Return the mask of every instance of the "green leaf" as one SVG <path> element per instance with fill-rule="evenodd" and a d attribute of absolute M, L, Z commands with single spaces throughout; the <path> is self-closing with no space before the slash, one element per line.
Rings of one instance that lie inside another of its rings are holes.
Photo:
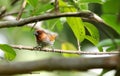
<path fill-rule="evenodd" d="M 61 47 L 63 51 L 64 50 L 77 50 L 75 46 L 72 44 L 68 42 L 64 42 L 66 43 L 62 43 Z M 62 55 L 65 57 L 75 57 L 80 55 L 74 54 L 69 54 L 63 53 Z"/>
<path fill-rule="evenodd" d="M 120 24 L 116 21 L 118 21 L 117 18 L 118 20 L 118 15 L 117 15 L 120 11 L 120 0 L 107 0 L 103 5 L 102 7 L 104 15 L 103 13 L 102 17 L 107 24 L 111 27 L 118 33 L 120 34 Z M 114 6 L 113 4 L 114 2 Z"/>
<path fill-rule="evenodd" d="M 102 17 L 107 24 L 111 27 L 118 33 L 120 34 L 120 24 L 118 23 L 117 22 L 117 16 L 115 15 L 107 14 L 103 14 Z"/>
<path fill-rule="evenodd" d="M 56 30 L 60 32 L 61 31 L 63 30 L 63 26 L 60 20 L 60 18 L 56 23 Z"/>
<path fill-rule="evenodd" d="M 120 0 L 107 0 L 103 5 L 102 7 L 103 11 L 103 13 L 112 14 L 117 14 L 120 10 Z"/>
<path fill-rule="evenodd" d="M 46 3 L 48 4 L 38 4 L 34 10 L 33 11 L 33 15 L 40 15 L 41 13 L 45 13 L 46 11 L 54 8 L 53 4 L 52 6 L 51 3 Z"/>
<path fill-rule="evenodd" d="M 6 44 L 0 44 L 0 49 L 4 51 L 5 55 L 5 57 L 6 59 L 11 61 L 12 60 L 16 57 L 16 52 L 12 49 L 13 48 Z"/>
<path fill-rule="evenodd" d="M 112 51 L 116 49 L 116 46 L 114 45 L 109 46 L 106 50 L 108 52 Z"/>
<path fill-rule="evenodd" d="M 110 70 L 103 69 L 100 75 L 98 76 L 104 76 L 104 74 L 110 71 Z"/>
<path fill-rule="evenodd" d="M 38 0 L 27 0 L 27 2 L 35 8 L 38 4 Z"/>
<path fill-rule="evenodd" d="M 81 3 L 83 4 L 79 4 L 80 10 L 85 11 L 83 10 L 88 10 L 88 3 Z"/>
<path fill-rule="evenodd" d="M 74 33 L 75 37 L 81 42 L 84 40 L 85 34 L 85 30 L 83 22 L 81 18 L 79 17 L 66 17 L 67 21 L 67 22 Z M 62 0 L 58 0 L 60 1 L 60 6 L 63 8 L 60 8 L 64 11 L 62 12 L 77 12 L 76 8 L 72 7 L 73 6 L 69 7 L 69 5 L 65 4 Z M 65 6 L 65 7 L 64 8 L 64 6 Z"/>
<path fill-rule="evenodd" d="M 85 11 L 83 10 L 88 10 L 89 12 L 88 4 L 91 3 L 97 3 L 102 4 L 103 3 L 102 0 L 77 0 L 79 1 L 75 3 L 79 6 L 80 10 Z"/>
<path fill-rule="evenodd" d="M 41 27 L 43 27 L 50 30 L 55 31 L 55 30 L 60 31 L 62 31 L 63 27 L 61 22 L 60 19 L 53 19 L 45 21 L 43 25 L 46 25 Z"/>
<path fill-rule="evenodd" d="M 41 3 L 38 4 L 34 7 L 30 5 L 27 5 L 25 9 L 27 12 L 28 13 L 24 13 L 22 14 L 26 16 L 30 16 L 33 15 L 31 16 L 37 15 L 44 14 L 46 11 L 51 10 L 54 8 L 53 4 L 52 6 L 50 2 L 49 2 L 45 4 Z"/>
<path fill-rule="evenodd" d="M 67 4 L 65 3 L 61 0 L 59 0 L 59 7 L 67 7 Z"/>
<path fill-rule="evenodd" d="M 92 36 L 86 35 L 85 38 L 86 39 L 88 40 L 95 45 L 99 44 L 98 43 L 98 41 L 94 38 Z"/>
<path fill-rule="evenodd" d="M 84 39 L 85 35 L 85 31 L 84 26 L 81 19 L 79 18 L 75 18 L 73 17 L 69 18 L 71 17 L 67 17 L 67 21 L 72 30 L 73 31 L 76 38 L 80 40 L 78 41 L 82 42 Z"/>
<path fill-rule="evenodd" d="M 110 47 L 107 49 L 108 52 L 110 50 L 112 49 L 113 50 L 113 49 L 116 49 L 115 47 L 116 47 L 116 45 L 119 45 L 120 46 L 120 39 L 114 39 L 115 42 L 115 44 L 113 42 L 111 39 L 106 39 L 100 42 L 99 43 L 97 46 L 100 51 L 103 51 L 103 47 Z M 115 44 L 116 44 L 116 45 Z"/>
<path fill-rule="evenodd" d="M 99 32 L 97 28 L 92 24 L 90 23 L 84 22 L 86 28 L 90 34 L 90 35 L 91 36 L 87 35 L 84 37 L 95 45 L 97 45 L 99 41 Z"/>

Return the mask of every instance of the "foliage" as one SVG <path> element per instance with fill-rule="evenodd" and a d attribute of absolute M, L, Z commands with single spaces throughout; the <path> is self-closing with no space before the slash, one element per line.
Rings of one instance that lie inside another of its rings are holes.
<path fill-rule="evenodd" d="M 110 39 L 106 39 L 102 41 L 97 45 L 97 46 L 100 51 L 103 51 L 103 48 L 101 47 L 109 47 L 105 50 L 107 51 L 110 51 L 115 50 L 117 46 L 120 46 L 120 39 L 116 39 L 113 41 Z M 113 42 L 114 42 L 114 43 L 113 44 Z"/>
<path fill-rule="evenodd" d="M 5 59 L 6 59 L 11 61 L 12 60 L 16 57 L 16 54 L 14 50 L 13 51 L 13 47 L 12 49 L 9 45 L 4 44 L 0 44 L 0 49 L 4 51 L 5 53 Z"/>
<path fill-rule="evenodd" d="M 99 34 L 98 29 L 94 26 L 96 25 L 90 24 L 92 23 L 83 22 L 81 18 L 79 17 L 80 18 L 74 17 L 66 17 L 66 20 L 60 20 L 63 18 L 58 19 L 48 20 L 43 23 L 44 26 L 43 27 L 50 30 L 60 33 L 64 26 L 63 26 L 65 22 L 67 22 L 69 26 L 72 30 L 74 35 L 75 35 L 76 39 L 77 39 L 81 42 L 83 42 L 85 38 L 86 39 L 88 40 L 95 45 L 97 45 L 99 41 Z M 117 16 L 115 14 L 119 12 L 119 1 L 117 0 L 115 0 L 116 4 L 117 5 L 111 8 L 116 8 L 114 9 L 109 9 L 109 6 L 111 6 L 112 0 L 102 2 L 104 1 L 100 0 L 80 0 L 74 1 L 76 0 L 71 0 L 67 2 L 64 2 L 64 0 L 59 0 L 59 8 L 61 12 L 76 12 L 80 11 L 89 10 L 90 12 L 88 5 L 88 4 L 93 3 L 97 3 L 101 4 L 102 8 L 103 8 L 103 12 L 102 17 L 106 22 L 107 23 L 114 29 L 119 33 L 119 25 L 118 27 L 116 20 L 117 22 Z M 27 1 L 27 5 L 25 9 L 27 12 L 28 13 L 23 13 L 23 15 L 21 16 L 25 17 L 37 15 L 45 13 L 48 11 L 52 11 L 54 10 L 54 6 L 55 4 L 48 1 L 30 0 L 25 0 Z M 9 0 L 5 0 L 9 3 L 10 3 Z M 86 28 L 89 33 L 89 35 L 86 31 Z M 2 4 L 8 4 L 3 2 L 2 2 Z M 88 8 L 81 8 L 84 7 L 83 6 Z M 20 1 L 19 5 L 21 3 Z M 9 7 L 7 6 L 6 6 L 7 8 Z M 13 8 L 12 5 L 11 8 Z"/>
<path fill-rule="evenodd" d="M 114 0 L 115 5 L 111 4 L 114 2 L 112 0 L 108 0 L 108 1 L 104 3 L 102 7 L 103 9 L 103 13 L 102 17 L 106 22 L 107 23 L 111 26 L 109 27 L 111 27 L 115 30 L 120 34 L 120 27 L 119 29 L 120 24 L 117 22 L 118 15 L 117 15 L 120 11 L 120 6 L 119 2 L 120 2 L 119 0 Z"/>
<path fill-rule="evenodd" d="M 66 18 L 69 25 L 73 31 L 77 39 L 82 42 L 84 40 L 85 32 L 84 26 L 82 21 L 81 18 L 69 17 Z M 63 12 L 77 12 L 77 10 L 73 7 L 72 6 L 70 7 L 66 4 L 64 2 L 60 1 L 59 4 L 60 7 L 62 7 L 61 10 L 62 8 Z"/>
<path fill-rule="evenodd" d="M 64 44 L 63 42 L 61 46 L 62 50 L 72 50 L 70 49 L 74 50 L 77 50 L 75 46 L 72 44 L 68 42 L 64 42 Z M 62 55 L 65 57 L 75 57 L 80 55 L 72 54 L 67 54 L 63 53 Z"/>
<path fill-rule="evenodd" d="M 67 17 L 67 21 L 69 25 L 73 31 L 77 39 L 81 42 L 86 38 L 87 39 L 93 43 L 95 46 L 98 42 L 99 40 L 99 31 L 98 33 L 97 28 L 93 27 L 95 26 L 90 24 L 91 23 L 84 23 L 81 18 L 69 17 Z M 61 1 L 63 0 L 59 0 L 59 6 L 63 8 L 60 9 L 64 11 L 62 12 L 77 12 L 77 9 L 75 7 L 68 5 L 63 2 Z M 85 32 L 85 26 L 87 28 L 91 35 L 91 36 L 86 35 Z M 94 38 L 93 36 L 94 34 Z M 96 34 L 96 38 L 95 36 Z M 93 28 L 90 28 L 91 27 Z"/>

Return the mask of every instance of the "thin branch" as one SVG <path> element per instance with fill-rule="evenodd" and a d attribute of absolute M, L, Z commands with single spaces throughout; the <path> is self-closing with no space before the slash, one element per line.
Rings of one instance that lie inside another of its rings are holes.
<path fill-rule="evenodd" d="M 59 70 L 67 70 L 65 71 L 73 70 L 79 70 L 83 71 L 85 70 L 97 68 L 110 69 L 116 69 L 117 65 L 118 65 L 118 61 L 119 57 L 115 56 L 111 56 L 113 57 L 105 57 L 89 58 L 60 58 L 56 57 L 42 60 L 31 61 L 25 62 L 20 62 L 4 63 L 2 64 L 1 62 L 0 67 L 0 75 L 4 75 L 8 74 L 6 75 L 15 74 L 20 74 L 29 73 L 33 71 L 40 71 L 44 70 L 48 71 Z"/>
<path fill-rule="evenodd" d="M 15 12 L 6 13 L 1 16 L 0 17 L 1 18 L 6 17 L 4 16 L 14 15 L 19 13 L 19 11 L 15 11 Z M 23 11 L 24 14 L 26 11 Z"/>
<path fill-rule="evenodd" d="M 59 1 L 57 0 L 55 0 L 55 14 L 58 14 L 59 12 Z"/>
<path fill-rule="evenodd" d="M 21 17 L 25 7 L 27 3 L 26 0 L 24 0 L 19 12 L 17 17 L 16 20 L 19 20 Z"/>
<path fill-rule="evenodd" d="M 81 51 L 81 47 L 80 42 L 77 38 L 77 46 L 79 51 Z"/>
<path fill-rule="evenodd" d="M 88 19 L 93 20 L 99 23 L 104 23 L 104 21 L 98 16 L 91 12 L 77 12 L 75 13 L 63 13 L 55 15 L 56 14 L 49 14 L 37 16 L 26 18 L 22 20 L 16 21 L 18 20 L 12 21 L 6 21 L 0 22 L 0 28 L 12 27 L 23 26 L 23 25 L 35 22 L 46 20 L 57 18 L 64 17 L 83 17 Z"/>
<path fill-rule="evenodd" d="M 5 15 L 0 16 L 2 18 L 6 16 L 17 14 L 18 14 L 18 10 L 17 12 L 13 12 L 4 14 Z"/>
<path fill-rule="evenodd" d="M 32 28 L 36 29 L 38 28 L 35 28 L 35 27 L 37 23 L 36 21 L 31 28 L 31 31 L 34 29 Z"/>
<path fill-rule="evenodd" d="M 5 14 L 6 12 L 6 8 L 4 7 L 0 7 L 0 19 L 1 17 L 1 16 Z"/>
<path fill-rule="evenodd" d="M 14 5 L 19 1 L 21 0 L 12 0 L 11 5 Z"/>
<path fill-rule="evenodd" d="M 114 52 L 88 52 L 84 51 L 70 50 L 64 50 L 56 49 L 52 50 L 54 49 L 45 48 L 41 50 L 40 48 L 36 48 L 29 46 L 15 45 L 9 45 L 12 47 L 16 49 L 22 50 L 20 49 L 27 50 L 36 51 L 34 50 L 38 51 L 51 52 L 62 53 L 75 54 L 89 55 L 106 55 L 104 54 L 112 55 L 116 55 L 120 53 L 118 51 Z"/>

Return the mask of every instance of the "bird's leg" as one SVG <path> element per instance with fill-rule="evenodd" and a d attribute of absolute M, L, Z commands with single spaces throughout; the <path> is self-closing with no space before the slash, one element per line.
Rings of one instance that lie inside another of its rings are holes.
<path fill-rule="evenodd" d="M 52 44 L 51 48 L 54 53 L 55 51 L 53 45 Z"/>

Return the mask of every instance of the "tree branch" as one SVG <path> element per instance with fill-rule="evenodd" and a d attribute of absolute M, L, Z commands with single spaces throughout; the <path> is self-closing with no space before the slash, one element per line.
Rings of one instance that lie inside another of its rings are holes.
<path fill-rule="evenodd" d="M 49 14 L 37 16 L 26 18 L 22 20 L 16 21 L 18 20 L 10 21 L 6 21 L 0 22 L 0 28 L 12 27 L 23 26 L 23 25 L 35 22 L 46 20 L 57 18 L 64 17 L 84 17 L 82 18 L 89 20 L 87 19 L 92 20 L 100 23 L 104 23 L 104 22 L 100 17 L 95 14 L 91 12 L 78 12 L 74 13 L 63 13 L 55 15 L 56 14 Z"/>
<path fill-rule="evenodd" d="M 59 1 L 57 0 L 53 1 L 55 2 L 55 7 L 54 5 L 56 15 L 58 12 L 59 14 Z"/>
<path fill-rule="evenodd" d="M 0 67 L 0 75 L 11 74 L 18 74 L 29 73 L 33 71 L 40 71 L 44 70 L 48 71 L 59 70 L 83 70 L 81 71 L 95 68 L 114 69 L 116 69 L 118 61 L 118 58 L 120 57 L 114 56 L 110 57 L 104 57 L 100 58 L 102 57 L 92 58 L 58 58 L 54 57 L 56 58 L 52 58 L 41 60 L 32 61 L 24 62 L 20 62 L 4 63 L 2 64 L 1 62 Z"/>
<path fill-rule="evenodd" d="M 16 20 L 19 20 L 20 19 L 25 8 L 27 3 L 26 0 L 23 0 L 23 2 L 21 6 L 20 10 L 17 16 Z"/>
<path fill-rule="evenodd" d="M 41 50 L 40 48 L 36 48 L 28 46 L 16 45 L 9 45 L 12 47 L 16 49 L 30 50 L 33 51 L 34 50 L 39 51 L 50 52 L 63 53 L 73 54 L 77 54 L 90 55 L 104 55 L 106 54 L 111 55 L 115 55 L 120 53 L 118 51 L 114 52 L 87 52 L 83 51 L 71 50 L 64 50 L 56 49 L 52 50 L 54 49 L 45 48 Z"/>

